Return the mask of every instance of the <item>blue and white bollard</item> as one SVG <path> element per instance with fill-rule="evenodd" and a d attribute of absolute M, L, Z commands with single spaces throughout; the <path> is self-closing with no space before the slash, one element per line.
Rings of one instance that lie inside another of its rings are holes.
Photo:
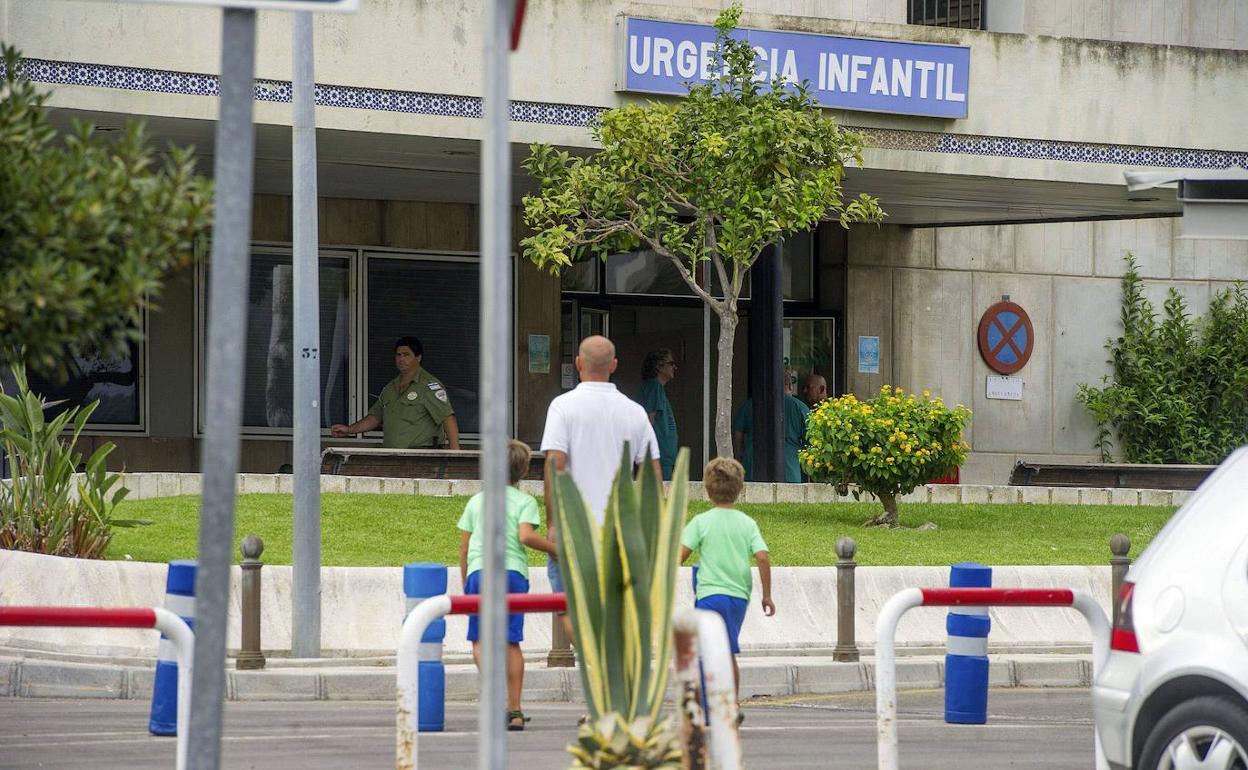
<path fill-rule="evenodd" d="M 159 644 L 148 732 L 154 735 L 167 736 L 177 735 L 177 706 L 178 670 L 175 651 L 171 642 L 162 633 Z M 195 587 L 197 562 L 193 560 L 176 560 L 169 563 L 168 567 L 164 608 L 180 616 L 194 632 L 195 625 Z"/>
<path fill-rule="evenodd" d="M 442 657 L 446 626 L 445 619 L 438 619 L 430 624 L 421 638 L 419 649 L 419 697 L 418 730 L 422 732 L 442 732 L 445 725 L 445 669 Z M 405 564 L 403 581 L 406 600 L 405 617 L 417 604 L 429 597 L 447 594 L 447 567 L 441 564 L 427 563 Z"/>
<path fill-rule="evenodd" d="M 948 650 L 945 663 L 945 719 L 947 723 L 970 724 L 986 724 L 989 661 L 987 655 L 988 638 L 991 625 L 987 607 L 959 607 L 947 615 Z M 951 566 L 950 588 L 992 587 L 992 568 L 977 563 L 965 562 Z"/>

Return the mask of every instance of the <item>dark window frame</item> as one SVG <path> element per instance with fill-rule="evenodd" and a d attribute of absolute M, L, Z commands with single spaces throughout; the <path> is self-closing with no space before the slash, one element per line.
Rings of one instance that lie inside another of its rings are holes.
<path fill-rule="evenodd" d="M 985 30 L 986 18 L 985 8 L 988 0 L 907 0 L 907 23 L 914 25 L 934 26 L 951 28 Z"/>

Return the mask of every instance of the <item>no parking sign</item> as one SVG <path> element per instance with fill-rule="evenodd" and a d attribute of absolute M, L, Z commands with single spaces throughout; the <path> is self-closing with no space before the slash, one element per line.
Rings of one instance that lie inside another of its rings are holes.
<path fill-rule="evenodd" d="M 1030 318 L 1024 309 L 1016 303 L 1009 301 L 1002 301 L 991 305 L 981 318 L 978 330 L 978 344 L 981 355 L 988 366 L 998 373 L 1008 375 L 1021 370 L 1027 363 L 1034 349 L 1035 343 L 1034 332 Z"/>

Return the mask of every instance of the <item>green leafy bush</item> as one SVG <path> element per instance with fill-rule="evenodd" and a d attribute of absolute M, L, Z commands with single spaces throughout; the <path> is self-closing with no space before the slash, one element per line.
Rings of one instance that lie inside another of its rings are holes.
<path fill-rule="evenodd" d="M 807 424 L 807 447 L 799 452 L 799 461 L 812 479 L 836 484 L 843 495 L 850 484 L 856 485 L 855 498 L 861 490 L 877 496 L 885 510 L 870 521 L 867 525 L 898 526 L 896 497 L 948 473 L 965 461 L 967 446 L 961 439 L 971 411 L 960 404 L 951 409 L 925 391 L 919 397 L 885 385 L 874 399 L 861 402 L 852 394 L 824 401 L 810 413 Z"/>
<path fill-rule="evenodd" d="M 77 480 L 73 475 L 83 456 L 74 447 L 98 401 L 68 410 L 50 420 L 45 420 L 43 400 L 29 389 L 23 366 L 16 366 L 13 372 L 19 389 L 16 396 L 0 392 L 0 440 L 10 463 L 11 479 L 0 481 L 0 548 L 83 558 L 101 558 L 111 539 L 110 517 L 113 509 L 128 493 L 118 474 L 106 472 L 105 461 L 115 446 L 107 442 L 96 449 L 86 462 L 84 471 Z"/>
<path fill-rule="evenodd" d="M 190 263 L 194 238 L 209 222 L 210 182 L 197 175 L 190 149 L 171 149 L 163 160 L 149 147 L 141 124 L 131 123 L 113 139 L 95 132 L 91 126 L 79 124 L 61 140 L 45 111 L 46 96 L 22 75 L 19 54 L 7 46 L 3 48 L 4 72 L 0 82 L 0 352 L 5 359 L 23 361 L 43 372 L 62 372 L 66 355 L 89 350 L 119 354 L 140 332 L 143 309 L 158 295 L 167 272 Z"/>
<path fill-rule="evenodd" d="M 1094 416 L 1100 429 L 1096 445 L 1106 461 L 1112 459 L 1113 439 L 1116 434 L 1121 460 L 1133 463 L 1178 463 L 1217 464 L 1238 446 L 1248 443 L 1248 293 L 1242 283 L 1215 294 L 1205 317 L 1192 320 L 1182 296 L 1171 287 L 1159 318 L 1147 297 L 1133 257 L 1127 256 L 1127 270 L 1122 279 L 1122 335 L 1107 342 L 1112 372 L 1099 388 L 1081 384 L 1077 396 Z"/>

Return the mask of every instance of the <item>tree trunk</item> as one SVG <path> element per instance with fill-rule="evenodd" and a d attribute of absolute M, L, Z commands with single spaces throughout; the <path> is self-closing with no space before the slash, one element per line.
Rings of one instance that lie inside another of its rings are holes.
<path fill-rule="evenodd" d="M 717 313 L 720 326 L 717 350 L 717 374 L 715 400 L 715 435 L 716 457 L 734 457 L 731 430 L 733 352 L 736 331 L 739 321 L 735 309 L 726 308 L 723 312 Z"/>
<path fill-rule="evenodd" d="M 876 526 L 890 528 L 895 528 L 899 526 L 899 518 L 897 509 L 896 496 L 893 494 L 881 494 L 877 496 L 884 507 L 884 511 L 877 515 L 866 523 L 865 526 Z"/>

